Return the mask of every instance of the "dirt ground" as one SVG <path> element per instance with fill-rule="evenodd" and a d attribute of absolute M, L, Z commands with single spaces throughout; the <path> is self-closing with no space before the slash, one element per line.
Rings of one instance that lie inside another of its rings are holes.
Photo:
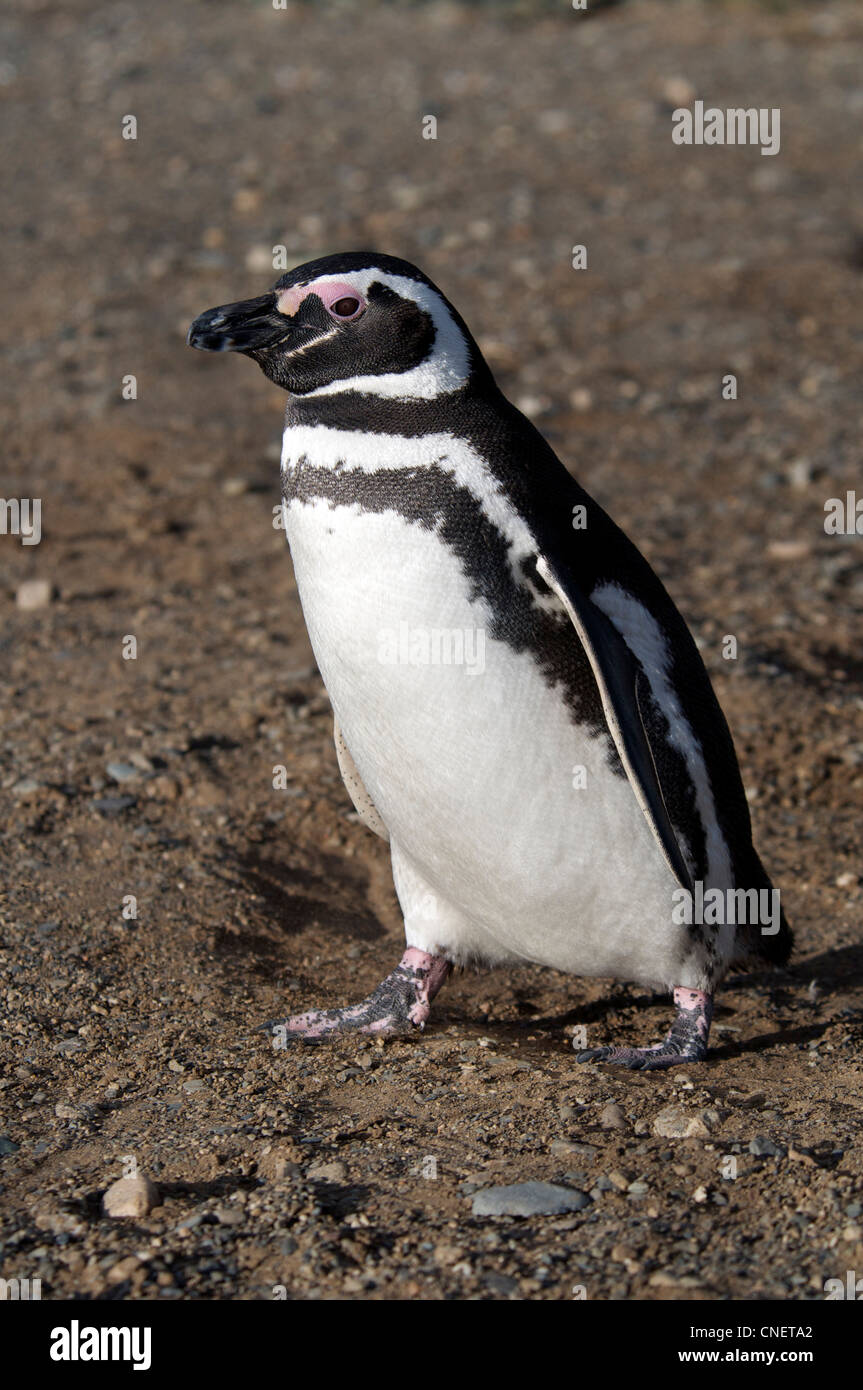
<path fill-rule="evenodd" d="M 825 1279 L 863 1271 L 863 963 L 859 821 L 863 789 L 862 537 L 824 533 L 824 502 L 860 485 L 861 249 L 859 174 L 863 16 L 858 6 L 631 3 L 584 18 L 565 5 L 486 8 L 172 3 L 51 5 L 31 0 L 4 16 L 0 100 L 8 140 L 2 217 L 7 367 L 1 378 L 4 498 L 42 498 L 42 543 L 0 534 L 2 1077 L 0 1081 L 0 1277 L 41 1279 L 43 1298 L 269 1299 L 278 1285 L 293 1299 L 822 1299 Z M 790 969 L 733 979 L 720 995 L 710 1060 L 662 1076 L 576 1065 L 571 1040 L 653 1042 L 667 1027 L 668 1003 L 632 985 L 576 979 L 533 968 L 460 975 L 443 992 L 423 1037 L 273 1053 L 260 1023 L 302 1006 L 359 999 L 397 960 L 403 937 L 385 846 L 358 823 L 337 771 L 329 705 L 307 641 L 283 533 L 273 527 L 282 395 L 246 360 L 190 353 L 184 332 L 203 308 L 264 291 L 278 243 L 292 265 L 319 254 L 369 246 L 419 262 L 466 314 L 502 384 L 655 564 L 696 633 L 737 741 L 760 847 L 798 936 Z M 782 151 L 673 145 L 670 111 L 696 95 L 720 106 L 781 107 Z M 473 1216 L 476 1190 L 537 1179 L 584 1193 L 579 1211 L 528 1218 Z M 103 1216 L 100 1197 L 132 1157 L 159 1187 L 159 1206 L 136 1220 Z M 28 579 L 50 582 L 51 602 L 23 609 L 15 597 Z M 584 243 L 588 270 L 571 269 L 571 246 Z M 721 398 L 725 374 L 738 376 L 738 399 Z M 438 117 L 438 140 L 421 138 L 426 114 Z"/>

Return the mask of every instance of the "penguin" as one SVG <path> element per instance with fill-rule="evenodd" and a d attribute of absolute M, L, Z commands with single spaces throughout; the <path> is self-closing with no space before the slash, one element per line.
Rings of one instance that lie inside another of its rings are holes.
<path fill-rule="evenodd" d="M 369 251 L 329 255 L 295 267 L 259 297 L 210 309 L 193 321 L 187 343 L 198 350 L 244 353 L 288 394 L 280 471 L 283 517 L 309 637 L 334 711 L 335 748 L 347 790 L 364 824 L 389 843 L 394 883 L 404 920 L 405 951 L 392 973 L 360 1004 L 293 1015 L 281 1025 L 282 1039 L 316 1041 L 348 1033 L 408 1033 L 425 1027 L 432 1001 L 454 967 L 532 962 L 576 975 L 631 981 L 672 995 L 675 1015 L 666 1038 L 647 1048 L 608 1044 L 578 1052 L 578 1059 L 649 1071 L 702 1060 L 707 1052 L 715 989 L 729 970 L 788 961 L 793 935 L 753 843 L 750 818 L 732 738 L 693 638 L 665 588 L 634 544 L 571 475 L 536 428 L 504 397 L 461 315 L 430 279 L 409 262 Z"/>

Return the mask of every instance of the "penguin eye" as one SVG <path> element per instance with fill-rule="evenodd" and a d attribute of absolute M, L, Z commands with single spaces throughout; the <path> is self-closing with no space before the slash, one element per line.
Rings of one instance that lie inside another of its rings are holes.
<path fill-rule="evenodd" d="M 355 316 L 361 308 L 360 300 L 352 296 L 343 296 L 329 306 L 330 311 L 334 316 L 347 319 Z"/>

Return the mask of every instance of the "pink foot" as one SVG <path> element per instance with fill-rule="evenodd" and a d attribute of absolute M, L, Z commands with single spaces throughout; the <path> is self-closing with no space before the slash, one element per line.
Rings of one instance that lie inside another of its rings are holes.
<path fill-rule="evenodd" d="M 274 1036 L 273 1047 L 279 1051 L 294 1040 L 317 1041 L 331 1036 L 354 1032 L 389 1034 L 423 1030 L 429 1015 L 431 1002 L 445 981 L 451 968 L 450 963 L 442 957 L 409 946 L 396 967 L 366 999 L 357 1005 L 331 1010 L 313 1010 L 267 1026 Z"/>
<path fill-rule="evenodd" d="M 701 1061 L 706 1057 L 708 1036 L 713 1012 L 713 996 L 700 990 L 679 987 L 674 990 L 674 1001 L 677 1011 L 674 1022 L 665 1040 L 653 1046 L 641 1048 L 608 1046 L 580 1052 L 577 1057 L 578 1062 L 601 1061 L 623 1066 L 635 1070 L 661 1069 L 684 1063 Z"/>

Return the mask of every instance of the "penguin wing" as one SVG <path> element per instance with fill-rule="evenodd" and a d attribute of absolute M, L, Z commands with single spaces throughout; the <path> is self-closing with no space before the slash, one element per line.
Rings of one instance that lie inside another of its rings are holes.
<path fill-rule="evenodd" d="M 333 734 L 338 762 L 343 781 L 361 821 L 376 834 L 386 841 L 389 841 L 389 832 L 364 785 L 343 736 L 338 721 L 334 717 Z"/>
<path fill-rule="evenodd" d="M 600 694 L 607 724 L 637 800 L 667 864 L 683 887 L 693 891 L 692 877 L 669 816 L 646 723 L 650 687 L 639 662 L 609 618 L 584 594 L 571 576 L 552 564 L 546 556 L 539 555 L 536 567 L 541 577 L 562 602 L 588 657 Z"/>

